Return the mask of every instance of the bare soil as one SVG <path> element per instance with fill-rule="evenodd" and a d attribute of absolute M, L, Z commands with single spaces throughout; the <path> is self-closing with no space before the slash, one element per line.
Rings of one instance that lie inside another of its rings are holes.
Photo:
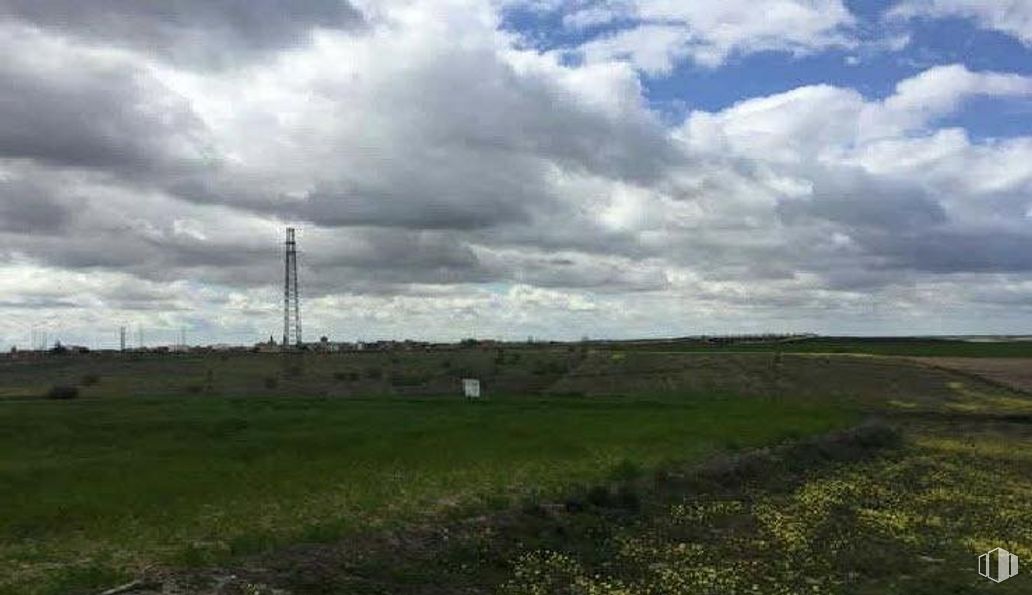
<path fill-rule="evenodd" d="M 913 359 L 927 365 L 939 368 L 943 368 L 967 375 L 973 375 L 1005 387 L 1027 393 L 1032 394 L 1032 358 L 970 358 L 948 357 L 921 357 Z"/>

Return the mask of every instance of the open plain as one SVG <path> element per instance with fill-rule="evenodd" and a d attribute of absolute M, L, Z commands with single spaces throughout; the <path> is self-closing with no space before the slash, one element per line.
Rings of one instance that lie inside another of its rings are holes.
<path fill-rule="evenodd" d="M 1032 494 L 1032 398 L 1010 386 L 993 371 L 1027 372 L 1025 358 L 921 360 L 870 353 L 704 352 L 613 348 L 577 344 L 359 353 L 98 354 L 5 359 L 0 369 L 0 593 L 96 593 L 121 585 L 136 593 L 447 593 L 516 593 L 939 592 L 946 587 L 976 592 L 987 586 L 973 569 L 976 554 L 998 545 L 1032 558 L 1032 511 L 1024 505 Z M 480 377 L 486 396 L 478 402 L 461 397 L 459 378 Z M 53 385 L 75 385 L 80 396 L 66 400 L 42 398 Z M 998 592 L 1024 592 L 1026 576 L 995 587 Z"/>

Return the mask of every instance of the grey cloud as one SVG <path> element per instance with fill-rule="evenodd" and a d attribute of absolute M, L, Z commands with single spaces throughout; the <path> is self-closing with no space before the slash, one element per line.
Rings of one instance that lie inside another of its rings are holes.
<path fill-rule="evenodd" d="M 847 171 L 825 172 L 816 180 L 812 197 L 780 201 L 778 212 L 781 220 L 791 228 L 803 228 L 818 219 L 834 224 L 825 228 L 826 233 L 841 232 L 853 242 L 857 252 L 837 255 L 832 262 L 816 262 L 817 251 L 809 249 L 798 253 L 798 262 L 825 271 L 826 279 L 836 287 L 865 287 L 899 280 L 899 269 L 939 274 L 951 273 L 1032 272 L 1032 234 L 998 222 L 995 226 L 980 225 L 948 212 L 942 201 L 915 181 L 907 182 L 882 179 Z"/>
<path fill-rule="evenodd" d="M 326 178 L 303 200 L 263 204 L 281 217 L 296 217 L 324 226 L 376 225 L 420 229 L 484 229 L 507 224 L 529 226 L 537 219 L 561 216 L 565 207 L 549 178 L 556 169 L 649 184 L 661 179 L 669 167 L 685 158 L 655 120 L 639 109 L 616 115 L 583 105 L 555 83 L 536 73 L 518 73 L 489 52 L 451 52 L 412 60 L 403 77 L 391 77 L 366 92 L 376 95 L 376 104 L 355 106 L 362 115 L 363 128 L 341 131 L 340 136 L 325 140 L 338 151 L 329 152 Z M 328 99 L 348 96 L 349 89 L 331 88 L 322 90 Z"/>
<path fill-rule="evenodd" d="M 877 238 L 877 252 L 894 258 L 896 266 L 903 266 L 920 271 L 939 274 L 964 272 L 975 273 L 1032 273 L 1032 233 L 1011 231 L 1002 229 L 955 228 L 939 230 L 924 234 L 909 236 L 882 235 Z"/>
<path fill-rule="evenodd" d="M 82 304 L 70 300 L 47 298 L 28 298 L 26 299 L 0 301 L 0 308 L 7 309 L 21 310 L 56 309 L 70 309 L 82 307 Z"/>
<path fill-rule="evenodd" d="M 186 101 L 172 94 L 134 64 L 121 61 L 106 62 L 82 58 L 71 52 L 63 52 L 40 60 L 46 67 L 30 59 L 0 60 L 0 134 L 0 158 L 16 158 L 77 168 L 95 168 L 116 171 L 129 178 L 145 177 L 159 170 L 189 169 L 208 166 L 210 155 L 203 126 Z M 0 42 L 0 51 L 19 53 L 33 50 L 33 43 Z"/>
<path fill-rule="evenodd" d="M 947 222 L 946 211 L 940 203 L 919 186 L 913 183 L 906 184 L 877 178 L 856 171 L 838 170 L 817 173 L 812 194 L 808 198 L 783 200 L 778 205 L 779 214 L 782 220 L 790 224 L 806 218 L 816 218 L 838 223 L 848 228 L 873 228 L 895 232 L 907 230 L 925 230 Z"/>
<path fill-rule="evenodd" d="M 36 23 L 48 31 L 0 41 L 12 58 L 0 62 L 0 104 L 0 175 L 31 161 L 36 169 L 0 180 L 0 255 L 64 269 L 125 273 L 159 290 L 91 289 L 110 308 L 178 311 L 182 303 L 159 295 L 170 281 L 191 280 L 175 289 L 208 293 L 197 302 L 264 315 L 253 303 L 239 303 L 276 285 L 282 276 L 281 225 L 300 226 L 302 289 L 305 298 L 369 293 L 371 303 L 386 296 L 469 295 L 470 284 L 525 285 L 590 292 L 646 318 L 654 313 L 634 309 L 652 294 L 754 308 L 820 308 L 834 303 L 827 293 L 867 294 L 955 271 L 1030 271 L 1027 233 L 978 220 L 988 209 L 960 188 L 957 201 L 942 200 L 915 172 L 878 176 L 786 144 L 795 159 L 773 160 L 682 143 L 645 108 L 632 78 L 593 72 L 611 98 L 568 82 L 556 64 L 515 66 L 499 56 L 496 40 L 446 43 L 385 28 L 382 37 L 401 33 L 403 52 L 369 38 L 327 37 L 328 53 L 321 46 L 241 70 L 171 73 L 142 52 L 97 52 L 84 39 L 140 49 L 192 66 L 244 59 L 302 42 L 312 26 L 334 26 L 330 4 L 260 4 L 305 14 L 285 23 L 236 21 L 242 3 L 170 3 L 0 2 L 13 20 Z M 353 72 L 331 61 L 350 52 L 350 43 L 363 44 Z M 209 33 L 194 56 L 182 57 L 184 39 Z M 55 30 L 71 36 L 63 54 L 45 41 Z M 1021 212 L 1022 197 L 1007 195 L 1010 215 Z M 181 98 L 153 78 L 156 71 L 185 95 Z M 968 205 L 973 219 L 957 214 L 956 203 Z M 824 120 L 798 129 L 820 129 Z"/>
<path fill-rule="evenodd" d="M 72 208 L 54 199 L 51 189 L 44 187 L 33 181 L 18 178 L 6 180 L 0 177 L 0 232 L 7 232 L 17 234 L 51 234 L 61 231 L 73 216 Z"/>
<path fill-rule="evenodd" d="M 353 29 L 362 23 L 362 14 L 345 0 L 155 0 L 0 0 L 0 18 L 31 24 L 102 45 L 119 45 L 146 52 L 153 52 L 174 62 L 187 65 L 218 66 L 232 65 L 264 52 L 304 44 L 313 28 Z"/>
<path fill-rule="evenodd" d="M 553 176 L 559 171 L 647 185 L 658 183 L 672 166 L 686 157 L 651 114 L 634 106 L 638 90 L 630 88 L 624 112 L 588 105 L 546 75 L 533 71 L 519 72 L 492 52 L 449 49 L 425 56 L 406 56 L 403 65 L 390 64 L 404 75 L 324 80 L 316 87 L 320 100 L 342 106 L 339 112 L 323 113 L 327 120 L 298 123 L 297 129 L 282 129 L 269 122 L 269 134 L 297 148 L 280 161 L 253 167 L 245 162 L 234 169 L 216 169 L 166 180 L 165 187 L 181 198 L 201 204 L 229 204 L 289 220 L 299 220 L 322 227 L 382 226 L 391 228 L 497 232 L 502 227 L 523 229 L 523 235 L 543 222 L 548 226 L 575 216 L 567 200 L 557 194 Z M 289 197 L 276 192 L 278 168 L 284 168 L 285 177 L 296 175 L 293 164 L 311 172 L 303 193 Z M 560 235 L 573 236 L 574 229 L 565 229 Z"/>

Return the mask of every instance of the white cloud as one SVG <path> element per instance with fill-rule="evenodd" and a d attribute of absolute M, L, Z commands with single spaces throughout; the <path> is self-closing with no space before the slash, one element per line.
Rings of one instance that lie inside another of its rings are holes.
<path fill-rule="evenodd" d="M 524 49 L 512 33 L 498 30 L 499 16 L 488 3 L 454 2 L 361 2 L 364 29 L 315 30 L 301 42 L 217 70 L 113 41 L 114 50 L 40 27 L 1 42 L 19 57 L 6 63 L 23 84 L 0 89 L 0 228 L 0 340 L 26 342 L 28 326 L 54 324 L 79 337 L 96 336 L 113 345 L 118 323 L 142 324 L 173 337 L 182 324 L 198 338 L 243 341 L 267 337 L 277 327 L 282 226 L 299 224 L 306 327 L 339 337 L 592 336 L 755 330 L 930 331 L 934 321 L 917 316 L 906 329 L 893 324 L 891 312 L 954 307 L 953 332 L 983 315 L 1032 316 L 1015 296 L 1027 295 L 1032 277 L 1026 215 L 1032 208 L 1032 139 L 975 141 L 961 129 L 939 129 L 939 123 L 974 96 L 1028 98 L 1029 78 L 947 65 L 900 82 L 894 94 L 882 101 L 845 87 L 816 85 L 743 101 L 719 112 L 691 112 L 681 126 L 667 127 L 647 106 L 639 71 L 604 50 L 584 64 L 569 65 L 552 53 Z M 791 7 L 768 13 L 736 2 L 700 7 L 652 2 L 634 13 L 691 36 L 685 57 L 726 56 L 775 46 L 797 52 L 840 41 L 850 18 L 833 3 L 807 4 L 820 14 L 789 31 Z M 33 122 L 68 123 L 29 152 L 18 127 L 28 113 Z M 651 56 L 635 58 L 657 70 L 679 58 L 662 39 Z M 99 86 L 92 74 L 111 71 L 126 85 Z M 42 59 L 46 68 L 11 67 Z M 172 113 L 189 128 L 156 117 Z M 104 147 L 109 159 L 92 158 Z"/>
<path fill-rule="evenodd" d="M 686 140 L 698 148 L 713 147 L 764 161 L 812 162 L 833 159 L 844 150 L 854 150 L 859 144 L 879 139 L 907 139 L 909 134 L 925 130 L 939 119 L 953 113 L 968 99 L 979 96 L 1003 98 L 1032 98 L 1032 77 L 988 72 L 972 72 L 960 64 L 931 68 L 898 84 L 894 94 L 881 101 L 870 101 L 852 89 L 823 85 L 806 86 L 772 96 L 746 100 L 718 113 L 693 112 L 686 122 Z"/>
<path fill-rule="evenodd" d="M 960 66 L 936 67 L 899 83 L 894 94 L 881 101 L 864 98 L 853 90 L 827 86 L 804 87 L 770 97 L 750 99 L 718 113 L 692 112 L 678 135 L 695 151 L 715 153 L 745 161 L 756 179 L 770 178 L 762 184 L 775 194 L 777 221 L 802 242 L 813 242 L 806 249 L 785 238 L 778 248 L 788 252 L 792 270 L 814 272 L 831 287 L 852 285 L 858 277 L 881 286 L 893 282 L 899 271 L 922 271 L 927 274 L 982 271 L 1024 271 L 1027 267 L 1015 253 L 1032 238 L 1020 222 L 1032 199 L 1032 141 L 1026 137 L 975 144 L 961 129 L 935 129 L 937 120 L 956 111 L 965 99 L 980 95 L 994 97 L 1032 97 L 1032 77 L 972 72 Z M 817 239 L 821 234 L 835 238 L 850 238 L 848 260 Z"/>
<path fill-rule="evenodd" d="M 768 0 L 756 1 L 734 0 L 698 2 L 673 2 L 666 0 L 637 0 L 633 2 L 619 2 L 590 7 L 568 15 L 563 21 L 574 27 L 610 22 L 620 19 L 630 20 L 637 25 L 589 41 L 580 48 L 588 60 L 628 59 L 647 73 L 667 73 L 677 62 L 687 58 L 702 66 L 717 67 L 733 55 L 770 51 L 781 51 L 799 55 L 834 47 L 845 48 L 854 47 L 857 43 L 850 32 L 856 20 L 840 0 Z"/>
<path fill-rule="evenodd" d="M 980 28 L 998 31 L 1016 38 L 1027 46 L 1032 46 L 1032 1 L 1023 0 L 904 0 L 890 11 L 887 15 L 890 19 L 904 20 L 918 17 L 935 18 L 956 17 L 973 19 Z"/>

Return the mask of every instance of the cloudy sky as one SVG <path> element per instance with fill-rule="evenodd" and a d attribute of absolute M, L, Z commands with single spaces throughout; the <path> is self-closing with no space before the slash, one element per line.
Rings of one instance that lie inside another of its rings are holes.
<path fill-rule="evenodd" d="M 569 0 L 0 0 L 0 345 L 28 346 L 34 333 L 99 347 L 116 345 L 119 325 L 143 329 L 147 344 L 170 343 L 184 327 L 191 342 L 246 342 L 281 334 L 282 228 L 298 226 L 305 337 L 457 339 L 466 336 L 516 338 L 628 337 L 763 331 L 869 334 L 1032 333 L 1032 0 L 927 0 Z"/>

